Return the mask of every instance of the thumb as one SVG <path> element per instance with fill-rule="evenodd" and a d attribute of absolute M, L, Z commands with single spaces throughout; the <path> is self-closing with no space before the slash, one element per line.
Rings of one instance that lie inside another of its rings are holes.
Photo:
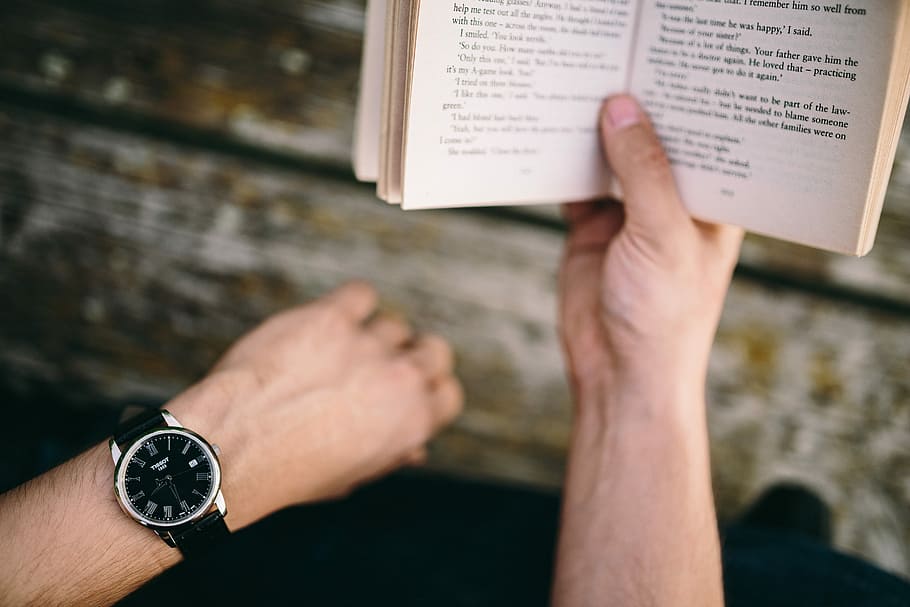
<path fill-rule="evenodd" d="M 636 101 L 629 95 L 618 95 L 608 99 L 603 106 L 600 120 L 601 136 L 609 165 L 620 183 L 624 197 L 626 220 L 629 226 L 640 230 L 647 236 L 660 237 L 662 233 L 690 219 L 681 201 L 667 156 L 650 121 Z"/>

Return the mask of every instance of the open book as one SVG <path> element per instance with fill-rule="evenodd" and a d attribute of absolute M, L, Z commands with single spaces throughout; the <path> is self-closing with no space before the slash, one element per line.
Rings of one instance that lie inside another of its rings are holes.
<path fill-rule="evenodd" d="M 618 192 L 604 166 L 595 124 L 602 99 L 617 92 L 631 91 L 647 109 L 668 151 L 685 204 L 692 215 L 708 221 L 740 225 L 754 232 L 826 249 L 863 256 L 872 247 L 910 93 L 910 0 L 795 1 L 791 0 L 369 0 L 354 154 L 355 171 L 360 180 L 377 181 L 379 197 L 408 209 L 584 200 Z"/>

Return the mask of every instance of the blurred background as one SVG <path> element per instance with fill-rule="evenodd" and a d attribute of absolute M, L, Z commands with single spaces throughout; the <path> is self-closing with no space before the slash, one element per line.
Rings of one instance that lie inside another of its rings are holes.
<path fill-rule="evenodd" d="M 419 328 L 441 332 L 453 341 L 467 392 L 467 408 L 454 427 L 431 446 L 431 471 L 550 496 L 554 505 L 561 481 L 571 412 L 555 330 L 555 271 L 565 230 L 554 208 L 402 212 L 377 200 L 371 186 L 355 183 L 349 160 L 364 18 L 364 1 L 252 0 L 146 0 L 128 3 L 111 0 L 5 0 L 0 13 L 0 398 L 7 436 L 0 443 L 0 491 L 10 488 L 110 434 L 122 406 L 132 401 L 162 403 L 203 375 L 228 344 L 271 312 L 308 300 L 347 278 L 366 277 L 376 283 L 388 308 L 407 314 Z M 808 487 L 824 499 L 832 509 L 835 545 L 901 575 L 910 577 L 910 130 L 905 128 L 875 250 L 861 261 L 749 236 L 746 242 L 712 355 L 708 397 L 715 489 L 720 517 L 730 521 L 767 486 L 787 480 Z"/>

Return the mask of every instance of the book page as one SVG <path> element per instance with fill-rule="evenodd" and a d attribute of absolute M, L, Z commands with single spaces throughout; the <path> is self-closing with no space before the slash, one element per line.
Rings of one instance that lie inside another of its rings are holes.
<path fill-rule="evenodd" d="M 638 0 L 463 0 L 451 2 L 420 1 L 405 137 L 403 199 L 404 208 L 539 202 L 588 198 L 605 193 L 608 185 L 596 132 L 598 110 L 604 97 L 625 88 Z"/>
<path fill-rule="evenodd" d="M 687 208 L 702 219 L 741 225 L 752 231 L 843 252 L 857 252 L 881 124 L 900 0 L 854 0 L 850 2 L 775 0 L 646 0 L 642 8 L 631 87 L 650 112 L 671 158 Z"/>
<path fill-rule="evenodd" d="M 383 87 L 385 44 L 386 0 L 369 0 L 367 5 L 356 116 L 355 120 L 353 150 L 353 166 L 356 178 L 361 181 L 376 182 L 379 174 L 379 165 L 381 110 Z"/>

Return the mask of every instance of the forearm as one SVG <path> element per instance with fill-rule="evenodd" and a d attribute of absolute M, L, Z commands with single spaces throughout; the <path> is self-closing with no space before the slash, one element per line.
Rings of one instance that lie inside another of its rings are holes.
<path fill-rule="evenodd" d="M 707 433 L 701 394 L 659 393 L 650 388 L 619 393 L 606 402 L 580 402 L 572 439 L 554 591 L 554 604 L 563 606 L 592 605 L 722 605 L 723 599 L 718 535 L 711 486 Z"/>
<path fill-rule="evenodd" d="M 311 303 L 277 314 L 235 343 L 207 377 L 168 403 L 166 408 L 181 425 L 220 447 L 221 489 L 228 508 L 223 522 L 234 532 L 284 507 L 342 496 L 363 483 L 418 457 L 427 441 L 461 411 L 463 391 L 453 374 L 453 359 L 449 345 L 437 335 L 416 335 L 402 319 L 377 311 L 378 294 L 367 284 L 354 281 Z M 181 554 L 121 511 L 114 494 L 114 465 L 106 445 L 100 445 L 25 485 L 0 496 L 0 605 L 110 604 L 177 562 Z M 169 482 L 176 502 L 181 500 L 169 473 L 153 493 Z"/>
<path fill-rule="evenodd" d="M 109 450 L 102 443 L 47 473 L 0 496 L 0 535 L 3 539 L 4 562 L 0 569 L 0 604 L 19 605 L 103 605 L 113 603 L 180 560 L 180 552 L 169 547 L 153 533 L 132 521 L 119 508 L 113 492 L 113 465 Z"/>
<path fill-rule="evenodd" d="M 0 496 L 0 533 L 8 559 L 0 562 L 0 604 L 81 605 L 108 605 L 120 599 L 181 560 L 180 550 L 169 546 L 150 529 L 140 525 L 121 510 L 114 493 L 115 467 L 108 444 L 102 443 L 40 476 Z M 220 414 L 216 404 L 228 404 L 233 411 L 247 382 L 242 374 L 211 374 L 169 402 L 166 407 L 182 424 L 219 444 L 222 450 L 222 488 L 228 500 L 229 509 L 225 521 L 232 532 L 275 510 L 256 496 L 255 485 L 243 471 L 250 442 L 240 431 L 223 422 L 231 416 Z"/>
<path fill-rule="evenodd" d="M 376 312 L 377 293 L 365 283 L 349 283 L 317 301 L 274 316 L 235 344 L 207 377 L 169 402 L 165 408 L 185 427 L 220 447 L 221 489 L 228 508 L 223 522 L 234 532 L 282 508 L 342 496 L 362 483 L 411 460 L 434 434 L 457 415 L 462 405 L 461 388 L 452 374 L 452 356 L 448 345 L 436 335 L 414 335 L 410 327 L 399 319 Z M 114 494 L 114 464 L 106 445 L 100 445 L 22 486 L 0 496 L 0 605 L 103 605 L 113 603 L 177 562 L 181 554 L 121 511 Z"/>

